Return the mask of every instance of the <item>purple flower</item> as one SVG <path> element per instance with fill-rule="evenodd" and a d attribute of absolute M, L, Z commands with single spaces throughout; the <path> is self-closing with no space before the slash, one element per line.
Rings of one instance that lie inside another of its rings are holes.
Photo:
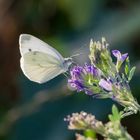
<path fill-rule="evenodd" d="M 102 79 L 99 81 L 99 86 L 108 91 L 112 91 L 112 85 L 111 81 Z"/>
<path fill-rule="evenodd" d="M 119 50 L 113 50 L 112 53 L 117 59 L 117 61 L 125 62 L 123 61 L 128 57 L 128 53 L 122 54 L 121 53 Z"/>
<path fill-rule="evenodd" d="M 83 91 L 84 87 L 85 89 L 83 82 L 84 81 L 82 81 L 79 79 L 80 80 L 76 79 L 70 79 L 69 78 L 68 83 L 70 83 L 70 85 L 72 88 L 77 90 L 78 92 Z"/>
<path fill-rule="evenodd" d="M 81 74 L 83 70 L 84 69 L 80 66 L 75 66 L 70 72 L 70 73 L 73 79 L 74 78 L 75 79 L 79 77 Z"/>
<path fill-rule="evenodd" d="M 97 76 L 99 75 L 99 71 L 96 67 L 86 64 L 85 64 L 84 68 L 87 74 L 88 73 L 92 75 Z"/>
<path fill-rule="evenodd" d="M 90 86 L 92 86 L 88 83 L 90 78 L 97 77 L 99 73 L 97 68 L 91 65 L 86 64 L 82 67 L 83 66 L 75 66 L 71 69 L 70 73 L 71 77 L 68 81 L 68 83 L 71 87 L 79 92 L 82 91 L 84 91 L 86 94 L 91 95 L 93 94 L 93 90 L 92 92 Z"/>

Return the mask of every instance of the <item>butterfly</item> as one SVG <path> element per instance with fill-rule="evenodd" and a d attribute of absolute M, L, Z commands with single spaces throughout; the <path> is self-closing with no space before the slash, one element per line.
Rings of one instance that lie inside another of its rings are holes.
<path fill-rule="evenodd" d="M 39 39 L 29 34 L 21 34 L 19 38 L 20 54 L 21 54 L 20 65 L 21 68 L 26 77 L 32 81 L 39 83 L 44 83 L 65 72 L 68 71 L 69 67 L 72 63 L 72 57 L 65 58 L 55 49 L 46 43 Z"/>

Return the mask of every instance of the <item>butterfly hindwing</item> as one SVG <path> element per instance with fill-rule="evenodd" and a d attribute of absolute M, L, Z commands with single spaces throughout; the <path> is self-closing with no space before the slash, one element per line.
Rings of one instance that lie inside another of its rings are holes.
<path fill-rule="evenodd" d="M 52 79 L 63 72 L 64 72 L 61 66 L 62 65 L 59 60 L 54 57 L 50 55 L 40 52 L 31 52 L 24 54 L 21 58 L 21 68 L 26 76 L 31 80 L 39 83 L 43 83 Z"/>

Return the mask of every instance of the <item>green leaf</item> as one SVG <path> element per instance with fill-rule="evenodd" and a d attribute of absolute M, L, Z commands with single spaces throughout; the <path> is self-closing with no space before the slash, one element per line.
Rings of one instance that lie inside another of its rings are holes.
<path fill-rule="evenodd" d="M 130 81 L 132 78 L 136 69 L 136 67 L 132 67 L 131 71 L 130 69 L 128 80 Z"/>
<path fill-rule="evenodd" d="M 109 120 L 111 121 L 115 120 L 113 118 L 113 115 L 108 115 Z"/>
<path fill-rule="evenodd" d="M 117 107 L 114 105 L 113 104 L 112 110 L 112 114 L 115 116 L 119 114 Z"/>
<path fill-rule="evenodd" d="M 84 135 L 85 137 L 96 138 L 96 132 L 91 129 L 87 129 L 84 131 Z"/>
<path fill-rule="evenodd" d="M 129 68 L 127 64 L 125 66 L 125 74 L 128 75 L 129 73 Z"/>
<path fill-rule="evenodd" d="M 112 111 L 112 116 L 111 114 L 108 116 L 110 120 L 110 121 L 114 122 L 115 121 L 120 121 L 121 120 L 121 116 L 122 112 L 119 112 L 118 108 L 114 105 L 113 104 Z"/>
<path fill-rule="evenodd" d="M 125 64 L 125 73 L 128 77 L 129 74 L 130 68 L 130 63 L 129 58 L 127 58 Z"/>

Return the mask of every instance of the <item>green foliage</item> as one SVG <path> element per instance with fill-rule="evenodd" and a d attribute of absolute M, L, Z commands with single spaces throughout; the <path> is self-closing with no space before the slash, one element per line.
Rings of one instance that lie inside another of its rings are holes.
<path fill-rule="evenodd" d="M 98 68 L 105 74 L 103 75 L 109 75 L 114 77 L 114 72 L 115 74 L 116 70 L 114 63 L 112 62 L 112 58 L 110 52 L 108 48 L 108 44 L 105 39 L 105 38 L 102 37 L 102 38 L 101 42 L 97 41 L 97 42 L 95 41 L 94 43 L 91 39 L 90 44 L 90 53 L 89 58 L 91 62 L 91 64 L 95 65 Z"/>
<path fill-rule="evenodd" d="M 85 137 L 96 138 L 96 132 L 91 129 L 88 129 L 84 131 L 84 135 Z"/>
<path fill-rule="evenodd" d="M 125 74 L 127 77 L 128 81 L 132 81 L 130 80 L 132 79 L 135 72 L 136 68 L 135 66 L 131 68 L 130 65 L 129 57 L 128 59 L 127 57 L 125 64 Z"/>
<path fill-rule="evenodd" d="M 130 64 L 129 57 L 128 57 L 125 62 L 125 73 L 127 77 L 129 74 L 130 68 Z"/>
<path fill-rule="evenodd" d="M 134 68 L 133 66 L 129 73 L 128 80 L 130 81 L 132 78 L 136 69 L 135 65 Z"/>
<path fill-rule="evenodd" d="M 115 121 L 120 121 L 121 120 L 122 112 L 119 112 L 118 108 L 114 105 L 113 104 L 112 110 L 112 114 L 111 114 L 108 116 L 110 121 L 114 122 Z"/>

